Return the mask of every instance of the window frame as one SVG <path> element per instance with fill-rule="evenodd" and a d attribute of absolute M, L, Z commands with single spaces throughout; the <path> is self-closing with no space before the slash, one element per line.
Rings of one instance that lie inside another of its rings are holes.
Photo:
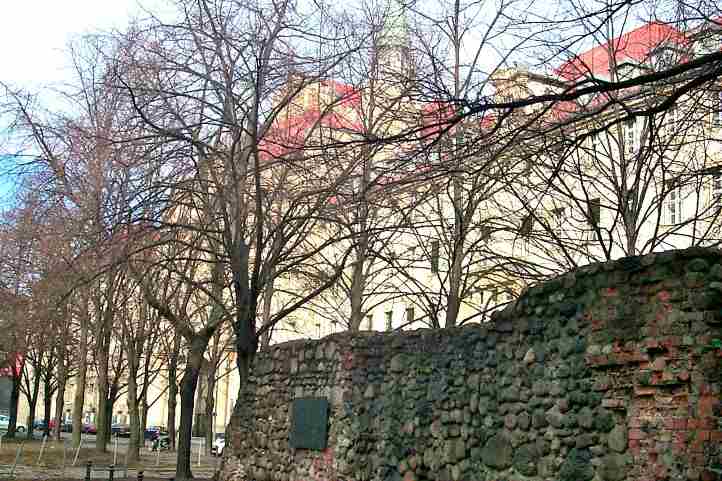
<path fill-rule="evenodd" d="M 683 214 L 683 197 L 682 186 L 675 183 L 668 183 L 667 190 L 664 200 L 664 224 L 671 226 L 682 224 Z"/>

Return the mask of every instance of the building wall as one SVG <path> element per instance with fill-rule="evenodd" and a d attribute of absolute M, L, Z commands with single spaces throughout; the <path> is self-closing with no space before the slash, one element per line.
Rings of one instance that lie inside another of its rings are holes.
<path fill-rule="evenodd" d="M 297 341 L 275 346 L 257 356 L 252 378 L 228 427 L 230 449 L 226 450 L 220 480 L 405 480 L 483 480 L 510 479 L 581 481 L 590 480 L 713 479 L 722 461 L 722 416 L 720 400 L 722 351 L 710 347 L 713 338 L 722 338 L 722 253 L 718 250 L 691 249 L 622 259 L 614 262 L 586 266 L 528 290 L 490 322 L 453 329 L 389 333 L 336 334 L 317 341 Z M 327 448 L 319 450 L 290 448 L 292 401 L 319 396 L 329 401 Z"/>

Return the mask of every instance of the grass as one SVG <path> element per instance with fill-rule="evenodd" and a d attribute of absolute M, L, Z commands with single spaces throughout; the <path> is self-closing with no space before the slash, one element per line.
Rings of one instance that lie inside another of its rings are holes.
<path fill-rule="evenodd" d="M 0 451 L 0 464 L 11 465 L 15 462 L 15 456 L 21 447 L 18 465 L 30 468 L 44 479 L 49 475 L 58 475 L 63 471 L 63 467 L 70 469 L 77 451 L 71 448 L 70 439 L 66 442 L 49 440 L 43 449 L 41 440 L 33 440 L 15 439 L 9 440 L 3 439 Z M 143 470 L 147 475 L 145 479 L 150 481 L 160 474 L 174 471 L 176 462 L 176 452 L 163 451 L 159 454 L 142 447 L 139 462 L 128 464 L 128 469 L 135 470 Z M 89 460 L 96 466 L 108 466 L 114 462 L 113 445 L 109 444 L 109 453 L 98 453 L 90 442 L 85 441 L 78 454 L 78 460 L 73 469 L 84 472 L 84 468 Z M 204 455 L 201 456 L 201 467 L 197 466 L 197 453 L 192 458 L 192 467 L 200 476 L 217 468 L 219 459 Z M 125 445 L 119 445 L 116 465 L 125 466 Z M 161 479 L 168 480 L 167 476 Z M 17 478 L 21 480 L 27 478 Z"/>

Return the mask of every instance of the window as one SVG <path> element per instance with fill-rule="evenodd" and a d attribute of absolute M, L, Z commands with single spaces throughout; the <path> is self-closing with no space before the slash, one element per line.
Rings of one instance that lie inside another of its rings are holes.
<path fill-rule="evenodd" d="M 430 258 L 431 268 L 432 273 L 437 273 L 439 270 L 439 254 L 440 246 L 439 241 L 432 241 L 431 246 L 431 254 Z"/>
<path fill-rule="evenodd" d="M 415 316 L 414 307 L 407 307 L 405 313 L 406 319 L 404 320 L 408 323 L 409 323 L 415 320 Z"/>
<path fill-rule="evenodd" d="M 392 329 L 392 324 L 393 312 L 391 311 L 386 311 L 385 314 L 385 325 L 386 331 L 391 331 Z"/>
<path fill-rule="evenodd" d="M 601 203 L 600 198 L 592 198 L 594 199 L 589 199 L 587 207 L 587 215 L 589 223 L 593 227 L 598 227 L 600 222 L 601 212 Z"/>
<path fill-rule="evenodd" d="M 491 240 L 491 238 L 493 230 L 491 226 L 487 225 L 483 225 L 480 229 L 480 236 L 481 240 L 487 242 Z"/>
<path fill-rule="evenodd" d="M 520 228 L 520 234 L 525 237 L 531 236 L 533 229 L 534 219 L 532 214 L 528 214 L 522 221 Z"/>
<path fill-rule="evenodd" d="M 681 223 L 682 219 L 682 196 L 681 187 L 668 182 L 668 191 L 665 202 L 666 212 L 666 224 L 673 225 Z"/>
<path fill-rule="evenodd" d="M 477 291 L 478 301 L 479 305 L 484 305 L 484 300 L 485 294 L 483 289 L 479 288 Z"/>
<path fill-rule="evenodd" d="M 712 122 L 714 126 L 718 127 L 722 126 L 722 90 L 718 91 L 712 91 L 710 95 L 712 102 L 711 101 Z"/>
<path fill-rule="evenodd" d="M 369 313 L 366 317 L 366 327 L 368 331 L 373 330 L 373 316 L 370 314 Z"/>
<path fill-rule="evenodd" d="M 532 159 L 528 158 L 524 160 L 523 165 L 523 175 L 528 176 L 532 173 L 533 163 Z"/>
<path fill-rule="evenodd" d="M 562 237 L 564 232 L 563 229 L 566 214 L 564 207 L 552 209 L 551 226 L 552 230 L 557 237 Z"/>
<path fill-rule="evenodd" d="M 636 152 L 637 148 L 637 142 L 638 138 L 636 128 L 637 122 L 636 118 L 632 117 L 624 121 L 625 143 L 625 148 L 627 153 L 632 154 Z"/>
<path fill-rule="evenodd" d="M 494 305 L 498 304 L 498 290 L 497 288 L 493 288 L 491 292 L 490 302 L 493 306 Z"/>

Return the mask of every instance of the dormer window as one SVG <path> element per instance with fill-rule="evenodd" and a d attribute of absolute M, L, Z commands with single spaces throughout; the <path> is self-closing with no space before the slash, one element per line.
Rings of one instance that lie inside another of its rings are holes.
<path fill-rule="evenodd" d="M 655 71 L 659 71 L 667 69 L 679 63 L 680 57 L 680 53 L 676 50 L 667 46 L 660 46 L 651 54 L 650 59 L 651 65 Z"/>

